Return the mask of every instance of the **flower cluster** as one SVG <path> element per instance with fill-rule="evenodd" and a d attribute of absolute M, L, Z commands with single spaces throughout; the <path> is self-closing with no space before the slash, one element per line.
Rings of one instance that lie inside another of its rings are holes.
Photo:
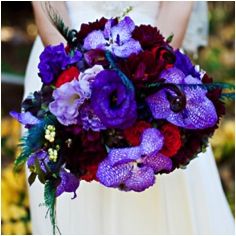
<path fill-rule="evenodd" d="M 126 191 L 142 191 L 155 184 L 155 174 L 169 173 L 180 167 L 188 164 L 207 144 L 208 137 L 212 135 L 224 110 L 224 104 L 220 101 L 221 95 L 221 89 L 217 88 L 205 73 L 194 66 L 188 56 L 178 50 L 174 50 L 155 27 L 144 25 L 136 26 L 132 19 L 127 16 L 123 18 L 102 19 L 92 23 L 82 25 L 80 31 L 75 34 L 76 39 L 72 45 L 69 40 L 66 49 L 63 44 L 46 47 L 40 56 L 39 73 L 43 83 L 41 90 L 26 98 L 22 105 L 23 113 L 12 112 L 11 115 L 28 128 L 28 132 L 23 141 L 23 150 L 16 162 L 19 166 L 25 160 L 31 171 L 30 182 L 38 176 L 40 181 L 48 188 L 49 182 L 53 188 L 56 197 L 66 192 L 72 192 L 76 197 L 76 192 L 81 180 L 90 181 L 94 180 L 108 187 L 117 188 Z"/>

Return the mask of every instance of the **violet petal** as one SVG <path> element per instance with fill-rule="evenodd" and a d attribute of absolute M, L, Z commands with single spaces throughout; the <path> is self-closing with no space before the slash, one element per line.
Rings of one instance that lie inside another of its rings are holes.
<path fill-rule="evenodd" d="M 101 162 L 98 168 L 97 173 L 97 177 L 102 184 L 108 187 L 117 187 L 130 177 L 132 173 L 131 171 L 133 166 L 128 163 L 126 164 L 122 164 L 118 166 L 112 166 L 108 159 L 106 159 L 102 162 Z"/>
<path fill-rule="evenodd" d="M 139 192 L 143 191 L 147 188 L 151 186 L 155 183 L 155 177 L 153 169 L 147 166 L 145 166 L 143 167 L 134 169 L 132 173 L 132 176 L 125 181 L 125 190 L 133 190 Z"/>
<path fill-rule="evenodd" d="M 10 115 L 17 120 L 22 124 L 27 125 L 34 125 L 39 123 L 40 121 L 39 119 L 34 116 L 29 112 L 17 113 L 19 112 L 12 111 L 11 110 Z"/>

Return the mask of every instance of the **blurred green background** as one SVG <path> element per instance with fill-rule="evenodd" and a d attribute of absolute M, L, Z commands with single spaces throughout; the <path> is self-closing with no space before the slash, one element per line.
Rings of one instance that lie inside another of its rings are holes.
<path fill-rule="evenodd" d="M 12 173 L 12 163 L 18 152 L 17 145 L 20 134 L 20 125 L 8 116 L 8 111 L 14 109 L 19 111 L 23 92 L 23 87 L 24 75 L 30 51 L 35 38 L 37 34 L 37 28 L 34 21 L 32 7 L 30 2 L 2 2 L 1 15 L 2 24 L 1 29 L 2 56 L 1 65 L 1 83 L 2 89 L 1 120 L 2 124 L 1 135 L 2 147 L 1 151 L 2 157 L 2 220 L 2 234 L 31 234 L 31 230 L 28 195 L 25 180 L 25 175 L 23 170 L 16 178 Z M 208 2 L 209 12 L 209 45 L 205 48 L 199 48 L 199 57 L 193 61 L 198 64 L 212 76 L 217 81 L 222 81 L 234 83 L 235 73 L 235 2 Z M 232 211 L 234 215 L 235 197 L 234 181 L 235 171 L 235 119 L 234 102 L 226 102 L 227 114 L 222 120 L 219 128 L 211 140 L 223 187 Z"/>

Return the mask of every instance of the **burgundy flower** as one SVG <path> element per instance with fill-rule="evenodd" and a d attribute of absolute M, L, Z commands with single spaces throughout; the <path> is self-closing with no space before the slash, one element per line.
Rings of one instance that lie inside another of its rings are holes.
<path fill-rule="evenodd" d="M 147 50 L 142 52 L 137 55 L 134 55 L 134 54 L 129 57 L 127 61 L 120 61 L 119 64 L 121 69 L 134 83 L 137 87 L 143 87 L 145 82 L 151 83 L 160 80 L 159 76 L 161 72 L 165 69 L 170 68 L 172 67 L 175 61 L 175 56 L 171 48 L 167 47 L 159 47 L 161 48 L 156 47 L 158 48 L 153 48 L 151 52 Z"/>
<path fill-rule="evenodd" d="M 109 64 L 107 60 L 105 55 L 105 51 L 103 50 L 97 49 L 93 49 L 89 51 L 88 50 L 85 54 L 84 52 L 84 58 L 87 64 L 91 67 L 93 67 L 95 65 L 102 65 L 104 67 L 108 66 Z"/>
<path fill-rule="evenodd" d="M 73 133 L 67 133 L 63 135 L 68 139 L 69 137 L 72 141 L 69 148 L 64 148 L 64 152 L 63 155 L 65 159 L 66 168 L 70 170 L 73 173 L 80 176 L 82 179 L 91 180 L 97 176 L 93 172 L 94 168 L 106 157 L 107 153 L 105 147 L 102 143 L 101 132 L 85 131 L 81 131 L 80 135 L 73 135 Z"/>
<path fill-rule="evenodd" d="M 153 48 L 154 47 L 159 47 L 165 45 L 166 45 L 166 43 L 163 36 L 161 35 L 159 29 L 158 31 L 157 27 L 153 27 L 150 25 L 139 25 L 141 26 L 136 26 L 134 31 L 133 31 L 132 35 L 134 39 L 140 42 L 141 46 L 144 50 Z"/>

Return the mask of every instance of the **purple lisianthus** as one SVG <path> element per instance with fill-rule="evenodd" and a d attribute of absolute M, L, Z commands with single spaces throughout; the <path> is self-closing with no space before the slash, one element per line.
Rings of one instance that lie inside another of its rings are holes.
<path fill-rule="evenodd" d="M 38 66 L 39 71 L 39 75 L 41 78 L 43 83 L 46 84 L 50 84 L 62 70 L 66 69 L 67 66 L 71 64 L 77 63 L 82 57 L 82 55 L 78 50 L 73 53 L 74 54 L 68 55 L 66 52 L 63 44 L 62 43 L 56 46 L 47 46 L 41 54 L 39 58 L 40 58 L 40 62 Z"/>
<path fill-rule="evenodd" d="M 92 32 L 86 37 L 84 41 L 84 45 L 83 45 L 86 50 L 97 49 L 107 50 L 111 52 L 115 55 L 122 58 L 126 58 L 133 53 L 138 54 L 142 49 L 140 43 L 132 38 L 132 33 L 135 28 L 135 24 L 130 17 L 126 17 L 116 25 L 114 25 L 115 21 L 113 19 L 109 20 L 105 25 L 104 31 L 100 30 L 96 30 Z"/>
<path fill-rule="evenodd" d="M 38 160 L 41 170 L 46 173 L 47 171 L 45 165 L 47 165 L 49 161 L 49 157 L 47 152 L 45 150 L 41 149 L 37 151 L 29 156 L 28 161 L 27 159 L 27 164 L 28 168 L 30 168 L 35 165 L 36 158 Z"/>
<path fill-rule="evenodd" d="M 187 84 L 202 84 L 201 80 L 190 75 L 186 76 L 183 72 L 178 69 L 176 67 L 166 70 L 161 74 L 161 78 L 165 78 L 165 83 L 177 84 L 182 84 L 181 89 L 185 96 L 185 105 L 180 109 L 178 111 L 174 110 L 172 105 L 178 106 L 178 97 L 174 92 L 167 88 L 161 90 L 149 96 L 146 100 L 148 104 L 154 118 L 159 119 L 165 119 L 174 125 L 182 127 L 188 129 L 202 129 L 214 126 L 218 119 L 216 111 L 213 102 L 206 97 L 207 90 L 199 86 L 195 87 L 188 87 Z M 171 106 L 171 101 L 174 102 Z"/>
<path fill-rule="evenodd" d="M 73 174 L 66 171 L 67 170 L 62 169 L 59 174 L 61 179 L 60 183 L 57 187 L 56 192 L 56 197 L 60 196 L 62 193 L 67 192 L 73 192 L 74 194 L 74 199 L 76 196 L 76 191 L 79 186 L 80 182 L 78 178 L 74 175 Z"/>
<path fill-rule="evenodd" d="M 12 117 L 19 121 L 19 122 L 27 127 L 31 126 L 32 125 L 38 124 L 40 121 L 37 117 L 33 116 L 30 112 L 26 112 L 20 113 L 13 111 L 11 111 L 10 114 Z"/>
<path fill-rule="evenodd" d="M 144 190 L 149 187 L 153 185 L 155 181 L 155 174 L 163 170 L 167 171 L 171 171 L 172 167 L 172 162 L 170 158 L 165 156 L 159 152 L 163 145 L 163 137 L 159 130 L 152 128 L 148 128 L 143 132 L 141 142 L 139 146 L 129 148 L 125 148 L 111 149 L 109 153 L 107 158 L 99 165 L 97 173 L 97 177 L 100 182 L 104 185 L 108 187 L 112 187 L 116 188 L 119 187 L 126 191 L 133 190 L 139 192 Z"/>
<path fill-rule="evenodd" d="M 86 99 L 90 99 L 91 93 L 88 81 L 84 80 L 78 81 L 79 80 L 74 80 L 72 81 L 64 84 L 60 87 L 56 89 L 53 91 L 53 95 L 54 101 L 49 104 L 49 109 L 51 113 L 55 115 L 60 123 L 66 126 L 78 123 L 79 109 Z"/>
<path fill-rule="evenodd" d="M 98 73 L 94 81 L 91 86 L 92 91 L 91 100 L 91 106 L 94 112 L 99 118 L 104 125 L 108 128 L 122 128 L 120 129 L 126 128 L 134 124 L 137 116 L 136 106 L 135 95 L 133 90 L 129 90 L 123 83 L 116 71 L 110 70 L 104 70 Z"/>
<path fill-rule="evenodd" d="M 96 132 L 96 131 L 105 130 L 106 128 L 98 117 L 93 111 L 90 105 L 91 104 L 86 104 L 81 108 L 80 117 L 81 121 L 83 128 L 83 129 L 88 131 L 90 129 Z"/>
<path fill-rule="evenodd" d="M 180 70 L 186 75 L 184 76 L 192 75 L 193 77 L 200 78 L 200 73 L 196 70 L 194 65 L 192 63 L 189 57 L 183 53 L 179 50 L 177 49 L 175 52 L 176 60 L 174 66 Z"/>

